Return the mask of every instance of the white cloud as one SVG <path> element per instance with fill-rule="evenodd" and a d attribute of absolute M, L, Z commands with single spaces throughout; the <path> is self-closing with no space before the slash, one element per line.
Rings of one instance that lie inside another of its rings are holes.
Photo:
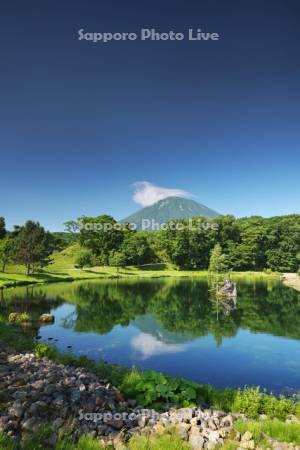
<path fill-rule="evenodd" d="M 165 188 L 153 185 L 152 183 L 145 181 L 142 181 L 134 183 L 135 191 L 133 196 L 133 200 L 144 207 L 149 206 L 159 201 L 171 196 L 180 197 L 186 198 L 191 196 L 189 193 L 183 190 L 179 189 Z"/>
<path fill-rule="evenodd" d="M 148 334 L 144 333 L 140 333 L 140 334 L 136 336 L 131 340 L 131 344 L 133 348 L 141 353 L 142 359 L 146 359 L 150 357 L 162 354 L 170 353 L 174 353 L 181 352 L 185 350 L 185 346 L 181 344 L 168 344 L 160 341 L 156 338 Z"/>

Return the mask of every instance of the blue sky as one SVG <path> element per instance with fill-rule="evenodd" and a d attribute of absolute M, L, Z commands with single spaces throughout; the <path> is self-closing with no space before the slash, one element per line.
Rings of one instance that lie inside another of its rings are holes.
<path fill-rule="evenodd" d="M 53 231 L 62 229 L 64 221 L 81 216 L 108 213 L 118 218 L 123 218 L 141 207 L 133 201 L 134 181 L 148 181 L 157 186 L 181 189 L 193 194 L 198 201 L 217 211 L 242 216 L 256 214 L 267 216 L 300 212 L 299 202 L 300 134 L 300 64 L 299 57 L 300 33 L 298 22 L 300 8 L 297 0 L 252 1 L 222 0 L 147 2 L 113 0 L 109 2 L 99 1 L 58 0 L 30 1 L 13 0 L 1 5 L 0 24 L 1 29 L 0 52 L 2 67 L 0 74 L 1 97 L 0 110 L 0 215 L 5 215 L 9 228 L 32 217 Z M 94 44 L 77 39 L 77 30 L 136 32 L 144 27 L 154 27 L 162 31 L 174 30 L 186 32 L 189 27 L 220 33 L 219 42 L 113 42 L 109 44 Z"/>

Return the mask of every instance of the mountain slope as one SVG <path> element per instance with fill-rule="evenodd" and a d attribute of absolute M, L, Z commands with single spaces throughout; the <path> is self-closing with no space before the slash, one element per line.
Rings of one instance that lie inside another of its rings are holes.
<path fill-rule="evenodd" d="M 160 225 L 171 220 L 190 218 L 200 216 L 210 218 L 218 216 L 218 213 L 199 203 L 193 200 L 179 197 L 169 197 L 142 209 L 122 220 L 121 222 L 134 223 L 138 230 L 144 229 L 149 224 L 149 220 L 154 222 Z"/>

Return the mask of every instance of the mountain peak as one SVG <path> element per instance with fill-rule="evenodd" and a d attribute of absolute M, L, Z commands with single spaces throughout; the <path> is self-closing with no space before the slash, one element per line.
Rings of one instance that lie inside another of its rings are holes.
<path fill-rule="evenodd" d="M 199 216 L 208 218 L 212 218 L 218 216 L 218 213 L 199 203 L 191 199 L 181 197 L 171 196 L 157 202 L 150 206 L 145 207 L 124 219 L 120 222 L 125 222 L 135 224 L 137 230 L 145 229 L 145 224 L 152 221 L 160 226 L 164 223 L 166 223 L 172 220 L 185 219 Z"/>

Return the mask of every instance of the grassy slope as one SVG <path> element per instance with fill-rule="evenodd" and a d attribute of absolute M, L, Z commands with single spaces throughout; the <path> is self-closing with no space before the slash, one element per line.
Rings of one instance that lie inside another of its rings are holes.
<path fill-rule="evenodd" d="M 74 267 L 74 262 L 80 250 L 79 244 L 74 244 L 60 252 L 52 254 L 52 263 L 41 272 L 30 276 L 26 276 L 24 267 L 16 265 L 8 266 L 6 273 L 0 273 L 0 287 L 10 287 L 18 285 L 27 284 L 61 281 L 70 281 L 78 279 L 103 278 L 121 277 L 126 278 L 130 277 L 145 278 L 168 277 L 189 277 L 208 276 L 208 271 L 181 271 L 169 266 L 162 264 L 152 265 L 148 265 L 141 267 L 131 267 L 120 268 L 118 272 L 116 267 L 95 267 L 83 270 L 78 269 Z M 231 274 L 232 278 L 237 279 L 241 277 L 264 278 L 272 276 L 278 277 L 278 274 L 269 274 L 253 272 L 245 272 L 241 273 L 235 273 Z"/>

